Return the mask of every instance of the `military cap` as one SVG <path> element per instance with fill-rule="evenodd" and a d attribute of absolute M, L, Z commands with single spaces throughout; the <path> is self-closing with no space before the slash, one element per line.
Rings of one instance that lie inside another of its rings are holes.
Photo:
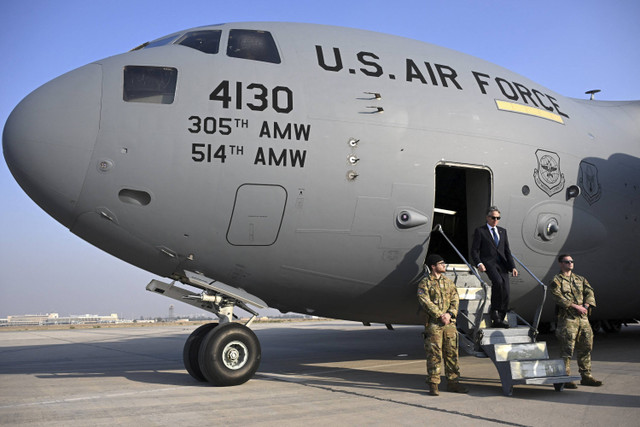
<path fill-rule="evenodd" d="M 426 259 L 426 264 L 429 268 L 430 267 L 437 264 L 439 262 L 444 260 L 440 255 L 436 254 L 430 254 Z"/>

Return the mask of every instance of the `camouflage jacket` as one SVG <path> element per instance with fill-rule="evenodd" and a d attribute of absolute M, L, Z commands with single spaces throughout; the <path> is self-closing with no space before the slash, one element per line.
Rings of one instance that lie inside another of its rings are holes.
<path fill-rule="evenodd" d="M 558 317 L 577 318 L 581 316 L 575 309 L 571 308 L 571 304 L 583 305 L 588 303 L 591 308 L 596 306 L 593 289 L 586 278 L 572 273 L 569 278 L 561 273 L 555 276 L 550 286 L 550 291 L 558 309 Z"/>
<path fill-rule="evenodd" d="M 451 316 L 451 322 L 455 324 L 455 319 L 458 313 L 459 301 L 459 295 L 454 283 L 442 274 L 439 279 L 432 275 L 429 276 L 422 279 L 418 285 L 417 294 L 420 303 L 426 312 L 427 316 L 426 324 L 435 323 L 441 325 L 440 316 L 448 312 Z"/>

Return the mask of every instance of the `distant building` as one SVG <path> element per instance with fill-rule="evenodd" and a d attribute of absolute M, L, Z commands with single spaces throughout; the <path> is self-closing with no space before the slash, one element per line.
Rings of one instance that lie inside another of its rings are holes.
<path fill-rule="evenodd" d="M 44 315 L 40 314 L 10 315 L 7 318 L 7 322 L 8 326 L 17 326 L 38 325 L 51 324 L 56 322 L 59 318 L 58 313 L 49 313 Z"/>
<path fill-rule="evenodd" d="M 91 314 L 77 315 L 72 315 L 68 318 L 71 323 L 80 323 L 84 324 L 101 323 L 119 323 L 121 322 L 118 317 L 118 314 L 114 313 L 108 316 L 103 316 Z"/>
<path fill-rule="evenodd" d="M 31 326 L 46 325 L 69 324 L 91 324 L 118 323 L 122 322 L 115 313 L 108 316 L 103 316 L 91 314 L 77 315 L 72 315 L 68 317 L 60 317 L 58 313 L 48 313 L 43 315 L 41 314 L 11 315 L 6 318 L 6 322 L 0 321 L 0 326 Z"/>

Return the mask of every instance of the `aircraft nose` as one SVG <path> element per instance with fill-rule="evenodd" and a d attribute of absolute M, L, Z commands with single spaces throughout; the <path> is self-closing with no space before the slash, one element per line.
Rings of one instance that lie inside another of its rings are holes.
<path fill-rule="evenodd" d="M 98 133 L 102 90 L 102 67 L 97 64 L 91 64 L 65 74 L 38 88 L 19 103 L 9 116 L 3 132 L 3 153 L 8 166 L 15 179 L 27 194 L 43 209 L 66 227 L 70 227 L 74 220 L 74 208 L 80 195 Z"/>

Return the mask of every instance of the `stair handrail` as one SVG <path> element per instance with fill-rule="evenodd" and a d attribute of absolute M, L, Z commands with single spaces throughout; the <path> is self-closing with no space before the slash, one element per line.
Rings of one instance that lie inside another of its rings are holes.
<path fill-rule="evenodd" d="M 535 343 L 537 336 L 539 332 L 538 328 L 542 312 L 546 301 L 547 287 L 543 282 L 539 280 L 537 276 L 527 268 L 527 266 L 522 262 L 514 255 L 512 253 L 512 256 L 518 263 L 540 286 L 542 290 L 542 297 L 541 302 L 537 308 L 534 316 L 534 320 L 533 325 L 530 325 L 532 332 L 532 338 Z"/>
<path fill-rule="evenodd" d="M 447 242 L 454 250 L 459 257 L 476 277 L 479 281 L 484 291 L 482 301 L 479 310 L 480 314 L 484 313 L 484 309 L 486 305 L 488 290 L 488 286 L 484 280 L 481 277 L 475 268 L 471 266 L 471 265 L 446 235 L 440 224 L 436 224 L 432 231 L 438 231 Z M 474 322 L 462 313 L 461 313 L 473 326 L 473 332 L 472 336 L 475 342 L 477 342 L 477 339 L 480 328 L 481 322 Z"/>

